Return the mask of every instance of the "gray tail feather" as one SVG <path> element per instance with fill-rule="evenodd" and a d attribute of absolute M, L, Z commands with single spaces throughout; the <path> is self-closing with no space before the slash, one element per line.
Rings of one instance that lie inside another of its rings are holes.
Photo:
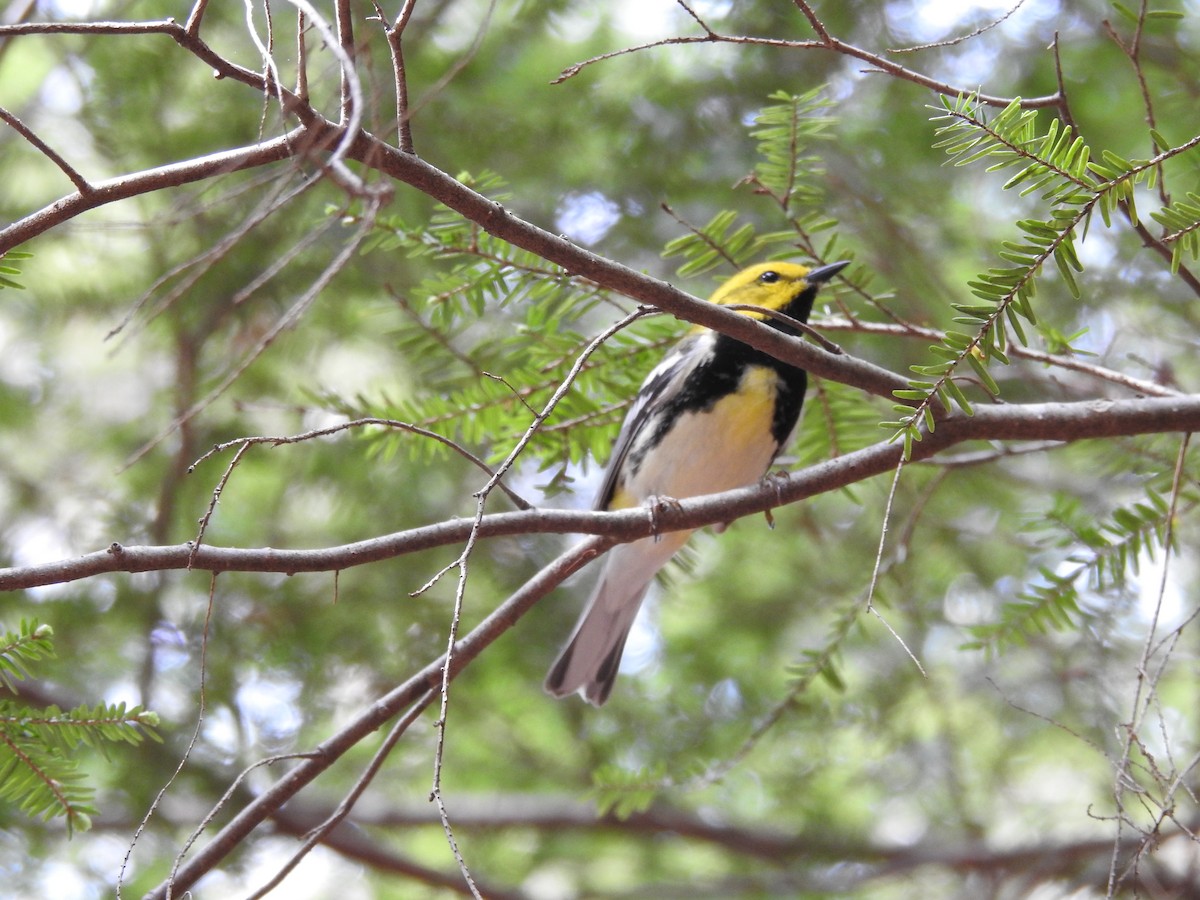
<path fill-rule="evenodd" d="M 553 696 L 560 698 L 581 690 L 585 700 L 598 707 L 606 702 L 616 679 L 624 647 L 638 610 L 649 586 L 649 582 L 644 583 L 633 593 L 623 597 L 612 597 L 607 571 L 605 572 L 570 639 L 551 668 L 544 683 L 544 689 Z"/>

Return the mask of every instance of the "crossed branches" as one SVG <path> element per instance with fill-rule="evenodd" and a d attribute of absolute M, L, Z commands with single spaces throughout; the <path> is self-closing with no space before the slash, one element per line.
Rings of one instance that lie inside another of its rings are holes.
<path fill-rule="evenodd" d="M 0 42 L 40 35 L 73 34 L 116 39 L 166 37 L 220 78 L 246 85 L 275 104 L 288 124 L 285 134 L 236 148 L 94 182 L 12 113 L 0 109 L 0 118 L 61 172 L 75 190 L 0 230 L 0 257 L 87 212 L 118 201 L 243 171 L 287 164 L 312 167 L 350 196 L 383 205 L 394 181 L 432 197 L 500 239 L 534 253 L 573 275 L 694 323 L 720 330 L 817 375 L 890 400 L 909 379 L 865 360 L 788 337 L 738 313 L 707 304 L 667 284 L 592 253 L 515 215 L 415 154 L 403 40 L 417 3 L 407 0 L 391 22 L 375 6 L 392 59 L 396 102 L 396 145 L 362 129 L 365 98 L 358 78 L 353 20 L 347 0 L 337 0 L 332 24 L 306 0 L 290 0 L 298 11 L 297 47 L 300 61 L 295 88 L 285 87 L 272 58 L 273 37 L 257 43 L 265 61 L 261 72 L 239 66 L 215 51 L 201 36 L 207 1 L 198 0 L 185 22 L 20 23 L 0 26 Z M 615 542 L 733 520 L 893 471 L 901 462 L 902 447 L 886 441 L 760 485 L 657 509 L 604 513 L 533 509 L 481 515 L 473 521 L 439 523 L 350 545 L 303 551 L 221 548 L 198 542 L 185 546 L 111 547 L 81 557 L 0 571 L 0 590 L 8 591 L 92 577 L 101 573 L 200 569 L 215 572 L 333 572 L 433 547 L 516 534 L 579 533 L 593 536 L 555 560 L 463 638 L 312 751 L 266 791 L 254 798 L 202 848 L 149 895 L 155 898 L 181 895 L 285 803 L 352 747 L 386 723 L 405 712 L 395 737 L 479 654 L 567 576 Z M 1071 366 L 1154 398 L 983 407 L 972 417 L 939 412 L 935 429 L 914 446 L 911 462 L 936 460 L 937 454 L 967 441 L 1073 441 L 1122 435 L 1200 430 L 1200 397 L 1072 362 Z M 720 35 L 685 6 L 704 33 L 617 51 L 624 54 L 667 44 L 725 43 L 835 53 L 862 61 L 870 69 L 946 95 L 966 92 L 832 36 L 807 2 L 794 3 L 817 37 L 807 41 Z M 335 116 L 313 106 L 307 88 L 305 31 L 316 27 L 339 64 L 340 96 Z M 1067 107 L 1063 91 L 1024 101 L 1026 107 Z M 563 72 L 561 82 L 616 52 L 576 64 Z M 372 185 L 350 168 L 350 162 L 387 180 Z M 1005 106 L 1009 99 L 979 95 L 981 103 Z M 901 324 L 889 327 L 910 336 L 925 336 Z"/>

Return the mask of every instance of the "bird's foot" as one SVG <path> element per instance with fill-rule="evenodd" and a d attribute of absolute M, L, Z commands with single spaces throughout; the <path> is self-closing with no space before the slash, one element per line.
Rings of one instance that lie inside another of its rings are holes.
<path fill-rule="evenodd" d="M 762 478 L 763 483 L 773 486 L 775 491 L 777 504 L 782 505 L 784 501 L 782 490 L 789 477 L 789 473 L 784 470 L 768 471 Z M 776 527 L 772 509 L 766 509 L 763 513 L 768 526 L 772 531 Z"/>
<path fill-rule="evenodd" d="M 662 536 L 659 529 L 659 515 L 664 510 L 677 509 L 681 507 L 680 501 L 671 497 L 655 495 L 648 499 L 646 506 L 651 524 L 652 534 L 656 541 L 661 540 Z"/>

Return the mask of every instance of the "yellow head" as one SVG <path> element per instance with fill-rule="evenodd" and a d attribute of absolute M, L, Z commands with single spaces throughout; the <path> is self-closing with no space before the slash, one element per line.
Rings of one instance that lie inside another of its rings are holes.
<path fill-rule="evenodd" d="M 803 321 L 807 319 L 818 287 L 842 270 L 849 262 L 839 262 L 814 268 L 794 263 L 778 261 L 759 264 L 746 268 L 725 282 L 711 297 L 711 302 L 723 305 L 750 305 L 780 312 Z M 768 318 L 762 313 L 742 310 L 743 314 L 760 319 Z"/>

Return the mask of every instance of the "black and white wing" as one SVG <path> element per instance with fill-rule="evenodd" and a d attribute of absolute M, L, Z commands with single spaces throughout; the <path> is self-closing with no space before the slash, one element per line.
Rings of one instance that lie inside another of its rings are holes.
<path fill-rule="evenodd" d="M 607 467 L 604 480 L 596 496 L 595 509 L 603 510 L 608 508 L 618 487 L 632 449 L 650 437 L 654 430 L 659 414 L 682 389 L 689 376 L 712 351 L 716 334 L 707 331 L 699 334 L 688 335 L 671 350 L 647 376 L 624 420 Z"/>

